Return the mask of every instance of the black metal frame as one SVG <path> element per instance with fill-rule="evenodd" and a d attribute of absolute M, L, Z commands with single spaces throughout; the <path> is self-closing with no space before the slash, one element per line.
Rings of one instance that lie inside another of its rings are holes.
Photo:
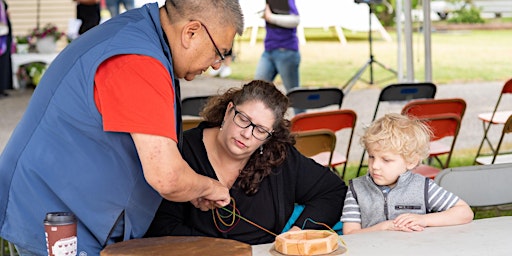
<path fill-rule="evenodd" d="M 369 10 L 369 30 L 368 34 L 369 42 L 369 58 L 365 64 L 352 76 L 342 88 L 345 94 L 349 94 L 348 93 L 357 80 L 362 80 L 370 85 L 374 84 L 373 67 L 374 63 L 394 74 L 393 77 L 397 75 L 396 71 L 388 67 L 379 61 L 375 60 L 373 53 L 373 46 L 372 41 L 373 43 L 372 32 L 372 7 L 371 3 L 380 2 L 377 0 L 355 0 L 356 3 L 364 3 L 368 4 Z M 370 79 L 368 82 L 360 78 L 364 72 L 369 66 L 370 72 Z"/>

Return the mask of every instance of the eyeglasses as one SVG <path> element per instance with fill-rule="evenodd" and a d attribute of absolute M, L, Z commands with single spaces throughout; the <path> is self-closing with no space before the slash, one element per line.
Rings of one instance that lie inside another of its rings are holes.
<path fill-rule="evenodd" d="M 220 59 L 215 61 L 214 64 L 216 64 L 225 60 L 225 57 L 220 51 L 213 39 L 206 26 L 201 22 L 200 23 L 205 30 L 215 49 L 216 53 L 220 58 Z"/>
<path fill-rule="evenodd" d="M 249 117 L 244 114 L 240 112 L 236 109 L 236 106 L 233 106 L 234 113 L 233 122 L 238 126 L 243 129 L 247 128 L 251 126 L 253 127 L 252 132 L 252 136 L 257 139 L 261 141 L 263 141 L 267 139 L 272 136 L 272 133 L 268 131 L 263 127 L 259 125 L 257 125 L 251 122 Z"/>

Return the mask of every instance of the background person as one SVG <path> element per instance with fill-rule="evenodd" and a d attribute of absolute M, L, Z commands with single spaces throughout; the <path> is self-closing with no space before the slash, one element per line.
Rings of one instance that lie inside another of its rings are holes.
<path fill-rule="evenodd" d="M 0 3 L 0 22 L 3 26 L 3 32 L 0 36 L 0 99 L 8 95 L 7 90 L 13 88 L 12 73 L 11 51 L 12 45 L 12 30 L 10 21 L 9 16 L 7 10 L 8 6 L 6 2 L 3 0 Z"/>
<path fill-rule="evenodd" d="M 100 14 L 100 0 L 74 0 L 78 2 L 77 3 L 76 15 L 77 19 L 81 20 L 81 24 L 79 28 L 78 34 L 81 35 L 90 29 L 100 24 L 101 17 Z"/>
<path fill-rule="evenodd" d="M 163 197 L 167 199 L 182 202 L 200 198 L 208 206 L 222 206 L 229 203 L 229 190 L 218 181 L 198 174 L 184 161 L 180 153 L 181 135 L 180 90 L 178 77 L 191 80 L 210 67 L 219 68 L 223 56 L 231 47 L 235 34 L 243 32 L 243 19 L 238 0 L 168 0 L 162 9 L 155 3 L 148 4 L 111 19 L 77 38 L 60 53 L 48 68 L 37 87 L 25 112 L 0 157 L 0 237 L 14 243 L 23 255 L 47 255 L 43 221 L 47 212 L 73 212 L 78 220 L 78 255 L 97 255 L 107 244 L 142 237 L 148 228 Z"/>
<path fill-rule="evenodd" d="M 291 230 L 308 229 L 325 229 L 325 227 L 306 220 L 308 219 L 327 224 L 332 227 L 339 219 L 347 186 L 341 179 L 329 169 L 300 154 L 293 145 L 294 141 L 289 129 L 289 121 L 283 118 L 290 103 L 285 95 L 271 83 L 256 79 L 240 88 L 232 88 L 222 95 L 211 98 L 202 111 L 202 116 L 206 121 L 201 123 L 199 127 L 185 131 L 183 154 L 185 160 L 200 174 L 216 179 L 229 188 L 239 214 L 276 234 L 281 233 L 292 213 L 296 203 L 306 206 L 295 222 Z M 231 226 L 223 225 L 217 215 L 212 218 L 212 212 L 202 211 L 193 205 L 198 202 L 188 203 L 175 203 L 164 199 L 146 236 L 206 236 L 232 239 L 251 244 L 271 243 L 276 237 L 242 220 Z M 228 215 L 227 211 L 219 210 L 220 215 Z"/>
<path fill-rule="evenodd" d="M 299 73 L 299 68 L 301 56 L 299 50 L 299 44 L 296 27 L 299 25 L 300 19 L 294 0 L 266 0 L 267 4 L 263 16 L 266 22 L 266 33 L 264 41 L 264 50 L 259 61 L 254 78 L 269 81 L 274 81 L 278 73 L 286 90 L 287 91 L 300 86 Z"/>
<path fill-rule="evenodd" d="M 473 212 L 467 203 L 452 193 L 440 187 L 432 180 L 410 171 L 420 164 L 428 155 L 431 132 L 427 126 L 419 120 L 398 114 L 387 114 L 370 125 L 360 140 L 368 152 L 368 174 L 351 180 L 346 197 L 341 220 L 343 224 L 343 234 L 350 234 L 382 230 L 401 231 L 423 231 L 425 227 L 455 225 L 471 222 L 473 218 Z"/>
<path fill-rule="evenodd" d="M 108 9 L 110 14 L 112 18 L 120 14 L 119 6 L 122 4 L 125 10 L 129 10 L 134 8 L 134 0 L 106 0 L 107 9 Z"/>

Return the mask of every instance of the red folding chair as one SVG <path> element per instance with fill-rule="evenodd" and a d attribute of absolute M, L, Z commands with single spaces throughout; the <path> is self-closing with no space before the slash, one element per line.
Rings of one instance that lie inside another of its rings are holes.
<path fill-rule="evenodd" d="M 339 165 L 344 164 L 341 176 L 343 178 L 345 173 L 347 160 L 349 155 L 352 139 L 357 118 L 356 114 L 353 110 L 345 109 L 338 109 L 339 110 L 301 113 L 294 116 L 291 121 L 291 128 L 292 132 L 297 132 L 321 129 L 327 129 L 335 133 L 347 129 L 348 136 L 344 136 L 347 140 L 347 147 L 344 155 L 335 151 L 331 159 L 328 158 L 328 152 L 325 152 L 318 155 L 315 158 L 320 164 L 334 168 Z"/>
<path fill-rule="evenodd" d="M 402 114 L 412 116 L 421 119 L 426 119 L 444 114 L 452 114 L 456 116 L 462 121 L 466 108 L 466 103 L 463 99 L 457 98 L 445 98 L 443 99 L 423 99 L 410 101 L 402 108 Z M 438 157 L 441 155 L 451 154 L 453 143 L 450 146 L 442 142 L 438 139 L 430 141 L 430 153 L 428 163 L 431 164 L 434 158 L 439 164 L 441 168 L 447 168 L 449 164 L 449 158 L 444 162 Z M 445 128 L 449 128 L 454 129 L 454 126 Z M 453 137 L 453 134 L 449 135 Z"/>
<path fill-rule="evenodd" d="M 414 100 L 407 103 L 402 109 L 402 114 L 404 114 L 417 117 L 417 118 L 426 117 L 439 114 L 452 113 L 459 116 L 462 120 L 466 109 L 466 103 L 463 99 L 459 98 L 444 98 L 442 99 L 424 99 Z"/>
<path fill-rule="evenodd" d="M 452 113 L 445 114 L 440 114 L 419 118 L 419 119 L 423 121 L 429 126 L 433 133 L 430 145 L 429 157 L 436 158 L 441 167 L 439 169 L 432 166 L 423 164 L 412 170 L 414 172 L 433 179 L 440 171 L 442 169 L 448 168 L 453 152 L 458 134 L 460 129 L 461 123 L 460 117 Z M 451 138 L 451 142 L 449 146 L 437 142 L 447 138 Z M 441 155 L 446 155 L 446 160 L 443 162 L 437 157 Z"/>

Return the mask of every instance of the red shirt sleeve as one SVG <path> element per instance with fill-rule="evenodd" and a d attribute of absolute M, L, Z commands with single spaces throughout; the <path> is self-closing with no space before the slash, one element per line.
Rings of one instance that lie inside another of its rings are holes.
<path fill-rule="evenodd" d="M 101 64 L 96 72 L 94 94 L 96 105 L 103 118 L 103 129 L 106 131 L 150 134 L 164 136 L 177 141 L 174 92 L 170 75 L 166 68 L 156 59 L 146 56 L 129 54 L 114 56 Z"/>

